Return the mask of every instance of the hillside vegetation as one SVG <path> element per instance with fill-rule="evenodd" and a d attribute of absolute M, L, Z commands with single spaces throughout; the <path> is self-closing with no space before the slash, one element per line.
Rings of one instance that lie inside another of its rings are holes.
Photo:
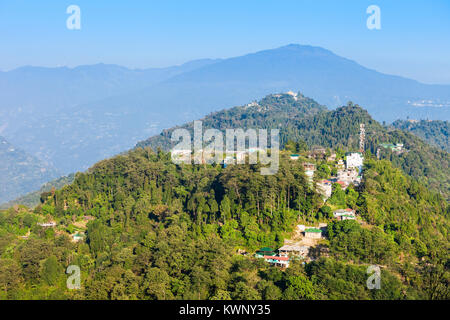
<path fill-rule="evenodd" d="M 397 120 L 391 125 L 395 128 L 410 132 L 426 141 L 430 144 L 438 147 L 450 153 L 450 126 L 449 121 L 433 120 L 419 120 L 421 121 L 413 120 Z"/>
<path fill-rule="evenodd" d="M 304 96 L 299 93 L 296 100 L 291 94 L 269 95 L 254 105 L 237 107 L 213 113 L 203 118 L 203 129 L 215 128 L 223 131 L 227 128 L 258 128 L 265 129 L 280 128 L 280 141 L 283 146 L 288 140 L 305 141 L 308 147 L 320 146 L 354 151 L 359 149 L 359 130 L 361 122 L 365 124 L 366 136 L 365 149 L 375 155 L 381 143 L 403 143 L 406 152 L 399 154 L 384 150 L 380 150 L 380 157 L 390 161 L 405 172 L 448 199 L 450 196 L 449 153 L 429 145 L 420 138 L 410 133 L 399 130 L 388 130 L 372 118 L 366 110 L 350 102 L 345 106 L 330 111 L 313 100 Z M 170 138 L 174 129 L 179 128 L 185 128 L 193 131 L 193 123 L 188 124 L 163 131 L 160 135 L 154 136 L 137 144 L 137 147 L 150 147 L 156 150 L 160 148 L 167 151 L 173 146 Z"/>
<path fill-rule="evenodd" d="M 2 298 L 140 299 L 391 299 L 448 298 L 448 207 L 445 200 L 433 194 L 384 160 L 368 159 L 366 166 L 366 181 L 355 197 L 354 188 L 333 196 L 356 210 L 371 228 L 364 227 L 354 221 L 337 222 L 326 215 L 320 198 L 307 182 L 301 163 L 282 156 L 279 172 L 273 176 L 260 176 L 257 164 L 225 167 L 205 165 L 174 165 L 166 152 L 155 153 L 148 149 L 138 149 L 127 154 L 100 162 L 87 173 L 79 174 L 72 184 L 47 195 L 44 203 L 33 212 L 23 209 L 3 211 L 0 216 L 1 235 L 0 260 Z M 259 259 L 235 254 L 236 247 L 251 251 L 264 246 L 279 247 L 300 220 L 309 222 L 329 221 L 329 254 L 304 265 L 294 261 L 286 271 L 271 267 Z M 85 214 L 96 218 L 87 225 L 87 240 L 73 244 L 65 233 L 36 226 L 34 222 L 40 217 L 54 217 L 61 229 Z M 64 269 L 70 264 L 80 265 L 82 272 L 82 290 L 66 291 Z M 382 290 L 366 290 L 366 270 L 368 264 L 382 264 Z M 33 232 L 25 241 L 17 236 L 29 229 Z"/>

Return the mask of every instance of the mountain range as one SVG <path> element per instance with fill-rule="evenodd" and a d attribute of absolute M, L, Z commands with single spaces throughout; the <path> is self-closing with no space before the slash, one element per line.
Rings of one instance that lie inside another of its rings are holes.
<path fill-rule="evenodd" d="M 385 74 L 366 68 L 351 60 L 339 56 L 324 48 L 292 44 L 278 48 L 226 59 L 206 59 L 189 62 L 180 66 L 134 70 L 119 66 L 102 64 L 72 68 L 23 67 L 7 72 L 0 72 L 0 134 L 16 146 L 65 174 L 87 169 L 95 162 L 133 147 L 137 142 L 159 133 L 163 129 L 197 119 L 211 113 L 233 105 L 241 105 L 274 92 L 298 91 L 333 109 L 350 101 L 355 101 L 364 106 L 376 120 L 388 122 L 408 116 L 419 119 L 450 119 L 450 86 L 423 84 L 413 80 Z"/>
<path fill-rule="evenodd" d="M 41 161 L 35 157 L 16 147 L 11 144 L 4 138 L 0 136 L 0 204 L 13 199 L 21 195 L 38 189 L 46 182 L 56 177 L 60 174 L 55 168 Z"/>

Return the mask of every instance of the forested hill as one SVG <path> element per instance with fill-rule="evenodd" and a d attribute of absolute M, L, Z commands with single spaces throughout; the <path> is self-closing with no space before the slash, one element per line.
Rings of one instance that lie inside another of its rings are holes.
<path fill-rule="evenodd" d="M 397 120 L 391 125 L 394 127 L 405 131 L 409 131 L 415 135 L 422 138 L 430 144 L 439 147 L 448 152 L 450 152 L 450 126 L 449 121 L 433 120 Z"/>
<path fill-rule="evenodd" d="M 73 182 L 75 175 L 71 174 L 67 176 L 60 177 L 51 181 L 44 183 L 39 190 L 30 192 L 17 198 L 6 203 L 0 204 L 0 209 L 6 209 L 16 205 L 23 205 L 32 208 L 40 204 L 41 193 L 52 191 L 50 190 L 54 189 L 60 189 L 64 186 Z"/>
<path fill-rule="evenodd" d="M 212 113 L 201 119 L 204 129 L 213 128 L 224 131 L 229 128 L 241 128 L 245 129 L 252 128 L 277 128 L 282 129 L 288 127 L 295 127 L 299 120 L 326 111 L 326 107 L 319 104 L 315 101 L 299 93 L 297 96 L 289 94 L 279 94 L 269 95 L 257 102 L 255 101 L 244 106 L 240 106 Z M 136 147 L 151 147 L 154 151 L 158 148 L 168 151 L 174 144 L 169 140 L 174 129 L 181 128 L 185 128 L 193 132 L 193 123 L 191 122 L 184 125 L 162 131 L 160 135 L 154 136 L 144 141 L 138 143 Z"/>
<path fill-rule="evenodd" d="M 280 168 L 275 176 L 261 176 L 257 165 L 237 165 L 224 168 L 216 165 L 174 165 L 169 154 L 140 148 L 98 163 L 89 172 L 78 174 L 71 185 L 43 195 L 44 203 L 31 212 L 21 208 L 0 212 L 0 299 L 151 299 L 368 299 L 448 299 L 448 233 L 450 229 L 446 202 L 384 160 L 379 161 L 367 155 L 364 183 L 358 190 L 351 186 L 345 191 L 335 185 L 329 204 L 338 207 L 350 207 L 358 211 L 358 221 L 335 221 L 331 210 L 309 184 L 304 173 L 303 161 L 292 161 L 285 153 L 280 160 Z M 312 259 L 304 265 L 294 259 L 287 270 L 282 270 L 252 256 L 254 251 L 262 247 L 279 248 L 290 235 L 297 224 L 316 225 L 320 222 L 327 222 L 327 239 L 310 251 Z M 381 290 L 367 290 L 367 267 L 371 264 L 382 265 Z M 81 290 L 67 290 L 65 269 L 69 265 L 79 265 L 81 270 Z M 58 224 L 54 229 L 39 227 L 36 221 L 53 219 Z M 76 229 L 86 233 L 82 241 L 71 242 L 69 236 Z M 237 248 L 247 251 L 248 255 L 237 254 Z M 88 223 L 83 222 L 85 217 L 91 217 Z"/>
<path fill-rule="evenodd" d="M 443 195 L 448 199 L 450 194 L 449 153 L 427 144 L 420 138 L 408 132 L 396 129 L 392 130 L 384 127 L 372 118 L 367 111 L 357 105 L 349 103 L 345 106 L 330 111 L 313 100 L 298 93 L 297 98 L 291 94 L 278 94 L 270 95 L 258 102 L 213 113 L 203 118 L 203 128 L 214 128 L 222 130 L 229 128 L 264 128 L 269 129 L 280 128 L 280 140 L 283 146 L 288 140 L 298 141 L 303 139 L 309 147 L 320 146 L 331 148 L 341 148 L 345 150 L 359 150 L 359 125 L 364 122 L 366 129 L 366 139 L 365 148 L 375 155 L 381 143 L 403 143 L 405 152 L 398 154 L 380 148 L 379 157 L 389 159 L 396 166 L 402 169 L 406 174 L 410 175 Z M 151 147 L 154 151 L 158 148 L 168 151 L 173 145 L 170 139 L 172 132 L 177 128 L 172 128 L 137 144 L 137 147 Z M 193 123 L 189 123 L 181 126 L 192 131 Z"/>

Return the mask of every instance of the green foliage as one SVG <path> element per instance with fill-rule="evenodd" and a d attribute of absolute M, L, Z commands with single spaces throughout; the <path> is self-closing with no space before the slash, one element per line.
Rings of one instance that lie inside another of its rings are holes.
<path fill-rule="evenodd" d="M 312 100 L 302 96 L 296 101 L 289 96 L 270 96 L 247 109 L 237 108 L 209 115 L 205 120 L 204 127 L 230 128 L 231 124 L 244 127 L 282 127 L 281 139 L 290 152 L 303 153 L 309 144 L 336 148 L 338 158 L 358 146 L 359 123 L 365 123 L 368 132 L 363 182 L 359 187 L 349 186 L 344 192 L 338 184 L 333 185 L 332 196 L 325 205 L 305 176 L 302 161 L 292 161 L 283 153 L 277 175 L 260 176 L 260 165 L 236 165 L 223 168 L 216 165 L 174 165 L 168 153 L 140 148 L 98 163 L 86 172 L 77 174 L 73 182 L 59 190 L 42 193 L 42 203 L 32 211 L 19 206 L 0 212 L 0 299 L 215 299 L 219 300 L 242 299 L 448 299 L 448 261 L 449 209 L 446 198 L 447 189 L 442 188 L 442 195 L 431 192 L 446 183 L 445 168 L 448 155 L 427 146 L 417 138 L 405 133 L 387 130 L 371 119 L 367 112 L 352 104 L 329 112 Z M 245 249 L 249 254 L 262 247 L 279 248 L 292 233 L 298 222 L 313 225 L 328 221 L 327 240 L 321 240 L 320 248 L 325 248 L 325 257 L 304 263 L 292 259 L 288 270 L 281 270 L 270 266 L 261 259 L 236 254 L 237 249 Z M 400 155 L 383 153 L 381 162 L 372 158 L 378 144 L 396 138 L 410 151 Z M 73 223 L 85 214 L 96 218 L 87 224 L 86 239 L 74 244 L 62 231 L 75 232 Z M 83 289 L 70 291 L 65 286 L 67 265 L 80 265 Z M 382 265 L 382 290 L 368 290 L 366 284 L 368 264 Z M 356 221 L 334 221 L 332 211 L 338 207 L 352 207 L 359 216 Z M 45 216 L 58 220 L 58 228 L 43 228 L 36 225 Z M 318 163 L 317 176 L 327 178 L 331 172 L 331 163 Z M 146 143 L 169 145 L 170 130 Z M 417 165 L 425 155 L 430 157 Z"/>
<path fill-rule="evenodd" d="M 61 269 L 57 260 L 55 256 L 51 255 L 53 256 L 48 257 L 43 264 L 41 274 L 41 278 L 49 285 L 55 285 L 58 279 L 61 274 Z"/>
<path fill-rule="evenodd" d="M 397 120 L 391 125 L 395 128 L 410 132 L 426 141 L 430 144 L 438 147 L 450 153 L 450 141 L 449 139 L 450 125 L 448 121 L 434 120 L 423 120 L 417 121 L 401 120 Z"/>

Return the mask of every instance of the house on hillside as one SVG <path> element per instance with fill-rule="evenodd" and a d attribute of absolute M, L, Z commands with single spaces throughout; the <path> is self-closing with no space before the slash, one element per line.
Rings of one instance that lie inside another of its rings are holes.
<path fill-rule="evenodd" d="M 42 223 L 38 223 L 36 224 L 42 227 L 54 227 L 56 226 L 56 222 L 54 221 L 49 221 L 51 222 Z"/>
<path fill-rule="evenodd" d="M 85 234 L 80 232 L 77 232 L 71 235 L 72 239 L 72 242 L 77 242 L 81 241 L 85 238 Z"/>
<path fill-rule="evenodd" d="M 319 228 L 322 232 L 326 232 L 327 228 L 327 223 L 319 223 L 318 230 Z"/>
<path fill-rule="evenodd" d="M 290 245 L 285 245 L 278 249 L 279 255 L 280 256 L 284 256 L 286 257 L 290 255 L 298 256 L 303 258 L 307 257 L 309 252 L 309 248 L 308 246 Z"/>
<path fill-rule="evenodd" d="M 336 219 L 341 220 L 354 219 L 355 217 L 355 210 L 349 209 L 351 208 L 347 208 L 345 209 L 339 209 L 333 212 L 333 215 Z M 343 218 L 341 217 L 346 216 Z"/>
<path fill-rule="evenodd" d="M 298 94 L 291 91 L 289 91 L 285 93 L 293 97 L 296 102 L 298 99 Z"/>
<path fill-rule="evenodd" d="M 290 157 L 291 160 L 298 160 L 299 159 L 299 155 L 297 154 L 291 154 Z"/>
<path fill-rule="evenodd" d="M 316 185 L 316 191 L 321 194 L 324 201 L 331 197 L 332 191 L 332 185 L 331 181 L 327 180 L 321 180 L 323 181 L 319 181 Z"/>
<path fill-rule="evenodd" d="M 275 256 L 276 254 L 274 250 L 268 247 L 264 247 L 256 251 L 255 256 L 255 257 L 259 258 L 263 258 L 265 256 Z"/>
<path fill-rule="evenodd" d="M 289 266 L 289 262 L 290 258 L 286 256 L 264 256 L 264 260 L 272 265 L 284 268 L 288 268 Z"/>
<path fill-rule="evenodd" d="M 313 177 L 316 170 L 316 168 L 315 164 L 309 163 L 305 163 L 304 162 L 303 167 L 305 171 L 305 174 L 310 182 L 313 180 Z"/>
<path fill-rule="evenodd" d="M 348 187 L 348 183 L 344 181 L 340 180 L 337 180 L 336 183 L 340 185 L 343 190 L 344 190 Z"/>
<path fill-rule="evenodd" d="M 388 143 L 384 143 L 379 145 L 385 149 L 390 149 L 392 152 L 397 153 L 402 153 L 404 145 L 402 143 L 394 144 Z"/>
<path fill-rule="evenodd" d="M 364 158 L 361 152 L 354 152 L 352 153 L 347 153 L 346 156 L 346 167 L 347 169 L 352 168 L 358 168 L 359 171 L 363 170 L 362 169 Z"/>
<path fill-rule="evenodd" d="M 305 230 L 305 236 L 306 238 L 315 239 L 320 239 L 322 236 L 322 231 L 320 229 L 316 228 L 309 228 Z"/>

